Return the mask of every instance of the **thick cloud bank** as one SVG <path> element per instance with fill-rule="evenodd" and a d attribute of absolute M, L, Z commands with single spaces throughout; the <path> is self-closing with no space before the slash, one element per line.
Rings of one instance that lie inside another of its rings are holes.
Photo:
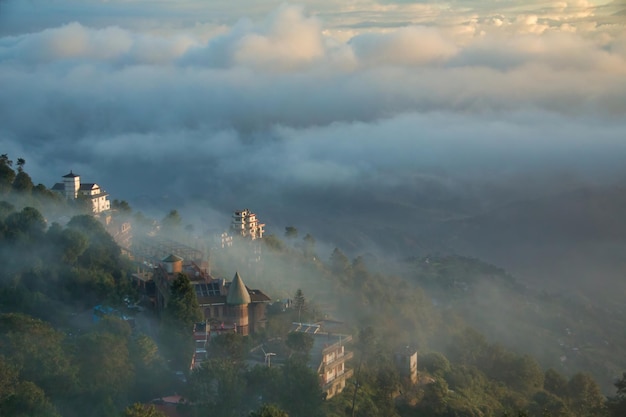
<path fill-rule="evenodd" d="M 401 185 L 408 187 L 426 177 L 446 186 L 473 178 L 488 181 L 552 171 L 587 178 L 607 178 L 620 172 L 626 144 L 626 39 L 620 3 L 596 4 L 582 2 L 533 5 L 511 2 L 500 10 L 485 10 L 480 1 L 449 4 L 357 1 L 348 6 L 331 0 L 299 6 L 249 1 L 249 17 L 222 1 L 207 5 L 203 2 L 59 2 L 2 2 L 0 22 L 5 24 L 0 41 L 0 141 L 5 152 L 26 158 L 35 181 L 51 185 L 70 168 L 103 185 L 116 197 L 132 200 L 138 196 L 193 196 L 225 207 L 231 204 L 274 206 L 280 196 L 297 189 L 376 189 Z"/>

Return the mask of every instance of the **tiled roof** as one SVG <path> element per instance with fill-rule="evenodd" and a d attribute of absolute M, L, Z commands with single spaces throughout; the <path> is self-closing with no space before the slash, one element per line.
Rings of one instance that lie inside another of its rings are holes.
<path fill-rule="evenodd" d="M 95 188 L 99 188 L 96 183 L 81 183 L 79 189 L 82 190 L 91 190 Z"/>

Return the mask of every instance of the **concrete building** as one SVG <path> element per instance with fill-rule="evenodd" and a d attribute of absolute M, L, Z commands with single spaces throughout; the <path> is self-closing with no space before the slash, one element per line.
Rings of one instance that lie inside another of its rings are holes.
<path fill-rule="evenodd" d="M 81 198 L 90 201 L 93 214 L 98 214 L 111 209 L 108 197 L 108 193 L 101 189 L 97 183 L 81 183 L 79 175 L 71 172 L 63 176 L 63 183 L 56 183 L 52 188 L 52 190 L 60 193 L 70 200 L 75 200 Z"/>
<path fill-rule="evenodd" d="M 292 331 L 307 333 L 313 337 L 314 343 L 310 353 L 311 360 L 309 366 L 317 371 L 320 386 L 327 399 L 329 399 L 342 392 L 346 385 L 347 380 L 353 376 L 353 370 L 346 367 L 346 362 L 353 358 L 353 352 L 345 350 L 345 345 L 352 341 L 352 336 L 323 332 L 319 324 L 313 324 L 293 323 Z"/>
<path fill-rule="evenodd" d="M 394 360 L 400 376 L 404 382 L 413 385 L 417 384 L 418 380 L 418 371 L 417 350 L 406 345 L 404 348 L 397 350 L 394 354 Z"/>
<path fill-rule="evenodd" d="M 263 236 L 265 224 L 260 223 L 255 214 L 248 209 L 238 210 L 233 213 L 230 229 L 235 234 L 251 240 L 261 239 Z"/>

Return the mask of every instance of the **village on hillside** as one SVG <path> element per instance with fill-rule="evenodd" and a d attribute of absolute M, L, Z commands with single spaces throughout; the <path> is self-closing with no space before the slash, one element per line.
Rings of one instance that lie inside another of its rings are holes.
<path fill-rule="evenodd" d="M 253 335 L 265 329 L 267 321 L 266 309 L 274 303 L 284 310 L 294 308 L 294 300 L 290 298 L 275 300 L 262 290 L 248 287 L 240 273 L 236 270 L 231 280 L 211 275 L 211 260 L 219 257 L 222 252 L 242 251 L 240 269 L 252 272 L 262 263 L 262 242 L 265 226 L 250 209 L 233 210 L 231 223 L 222 229 L 216 229 L 207 237 L 211 246 L 193 247 L 176 239 L 175 233 L 163 233 L 161 225 L 156 224 L 150 230 L 134 231 L 128 218 L 116 216 L 108 194 L 97 183 L 83 183 L 79 175 L 71 171 L 50 189 L 70 200 L 82 199 L 93 215 L 102 223 L 126 256 L 132 261 L 136 271 L 130 278 L 139 298 L 128 305 L 134 310 L 134 316 L 123 314 L 113 307 L 98 305 L 93 307 L 93 321 L 97 322 L 106 316 L 114 316 L 129 321 L 132 327 L 147 326 L 140 331 L 151 333 L 151 328 L 144 316 L 161 317 L 170 300 L 172 283 L 180 276 L 186 277 L 192 285 L 203 318 L 193 325 L 194 350 L 188 369 L 176 370 L 184 381 L 184 376 L 211 359 L 211 339 L 227 333 L 234 333 L 243 336 Z M 349 348 L 353 335 L 342 333 L 347 327 L 335 320 L 327 319 L 311 323 L 291 322 L 286 332 L 306 335 L 311 341 L 308 366 L 317 373 L 321 391 L 325 400 L 342 392 L 356 371 L 348 365 L 355 356 Z M 398 350 L 394 357 L 398 371 L 409 384 L 418 384 L 417 351 L 407 346 Z M 269 340 L 267 347 L 262 343 L 252 348 L 247 355 L 249 363 L 266 366 L 279 366 L 285 361 L 277 353 L 265 351 L 273 344 Z M 152 402 L 169 415 L 176 415 L 176 406 L 187 399 L 172 393 L 165 394 Z"/>

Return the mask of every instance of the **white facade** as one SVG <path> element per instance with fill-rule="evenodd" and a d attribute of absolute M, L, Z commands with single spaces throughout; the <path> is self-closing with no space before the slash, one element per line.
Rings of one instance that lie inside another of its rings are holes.
<path fill-rule="evenodd" d="M 96 183 L 89 183 L 81 184 L 80 180 L 80 176 L 70 171 L 70 173 L 63 176 L 63 183 L 58 183 L 53 186 L 52 190 L 62 193 L 66 198 L 74 200 L 78 198 L 84 198 L 90 200 L 93 214 L 98 214 L 108 210 L 110 210 L 110 202 L 108 198 L 108 193 L 104 192 Z"/>

